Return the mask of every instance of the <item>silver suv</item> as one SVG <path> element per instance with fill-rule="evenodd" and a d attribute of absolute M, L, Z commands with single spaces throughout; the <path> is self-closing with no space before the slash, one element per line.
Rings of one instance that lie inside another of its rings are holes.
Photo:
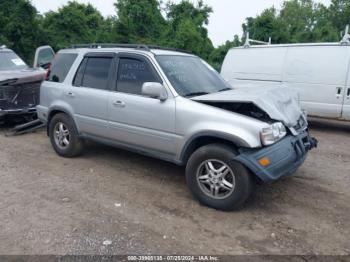
<path fill-rule="evenodd" d="M 308 151 L 317 145 L 317 141 L 309 136 L 307 121 L 295 100 L 281 89 L 243 90 L 235 90 L 225 82 L 213 68 L 200 58 L 188 53 L 163 48 L 138 45 L 93 45 L 89 46 L 77 46 L 60 51 L 53 62 L 48 80 L 41 85 L 40 104 L 37 108 L 39 118 L 47 124 L 48 132 L 53 148 L 62 157 L 73 157 L 82 153 L 83 140 L 90 139 L 186 166 L 186 177 L 188 185 L 193 194 L 201 203 L 214 208 L 224 210 L 231 210 L 239 207 L 247 200 L 256 182 L 272 182 L 283 176 L 291 175 L 304 161 Z"/>

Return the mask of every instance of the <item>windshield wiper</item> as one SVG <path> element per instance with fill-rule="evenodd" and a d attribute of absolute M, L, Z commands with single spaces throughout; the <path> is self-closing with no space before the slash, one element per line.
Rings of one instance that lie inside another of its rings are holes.
<path fill-rule="evenodd" d="M 186 97 L 192 97 L 206 95 L 210 93 L 207 92 L 192 92 L 194 93 L 189 93 L 184 96 Z"/>
<path fill-rule="evenodd" d="M 233 89 L 232 88 L 225 88 L 218 91 L 219 92 L 229 91 Z"/>

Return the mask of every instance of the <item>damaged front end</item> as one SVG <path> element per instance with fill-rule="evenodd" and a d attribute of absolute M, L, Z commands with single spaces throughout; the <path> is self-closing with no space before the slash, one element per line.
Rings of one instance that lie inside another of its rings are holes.
<path fill-rule="evenodd" d="M 41 82 L 36 82 L 34 83 L 25 84 L 17 85 L 10 85 L 0 86 L 0 116 L 11 114 L 26 114 L 35 113 L 35 106 L 39 103 L 40 87 Z"/>
<path fill-rule="evenodd" d="M 258 107 L 253 103 L 249 102 L 217 102 L 205 101 L 201 102 L 201 103 L 218 108 L 228 111 L 236 113 L 250 117 L 269 123 L 272 123 L 273 121 L 268 114 Z"/>
<path fill-rule="evenodd" d="M 45 73 L 42 72 L 38 73 L 34 73 L 32 78 L 25 73 L 25 78 L 21 78 L 9 79 L 0 81 L 0 117 L 9 116 L 22 116 L 29 117 L 36 114 L 36 107 L 39 103 L 40 93 L 40 87 L 41 83 L 44 79 Z"/>
<path fill-rule="evenodd" d="M 208 101 L 198 101 L 198 102 L 214 107 L 242 115 L 250 117 L 269 124 L 269 127 L 263 130 L 261 134 L 261 138 L 263 146 L 269 146 L 280 140 L 289 134 L 295 136 L 308 131 L 308 124 L 306 116 L 301 112 L 298 119 L 293 125 L 288 126 L 280 120 L 274 119 L 267 113 L 262 109 L 256 105 L 252 102 L 238 102 L 234 101 L 230 102 Z M 305 142 L 305 147 L 307 151 L 317 147 L 317 140 L 307 135 L 307 142 Z M 268 140 L 264 137 L 271 138 Z M 271 136 L 275 136 L 272 139 Z"/>
<path fill-rule="evenodd" d="M 297 122 L 303 113 L 298 103 L 289 92 L 290 91 L 280 88 L 265 88 L 263 89 L 249 88 L 248 87 L 243 90 L 241 89 L 222 92 L 205 95 L 192 98 L 192 100 L 209 105 L 251 117 L 266 122 L 280 121 L 287 127 L 291 127 L 297 124 Z"/>
<path fill-rule="evenodd" d="M 238 148 L 239 155 L 235 156 L 235 160 L 242 163 L 245 166 L 263 182 L 272 182 L 277 180 L 282 177 L 292 175 L 302 165 L 306 158 L 309 151 L 316 147 L 318 143 L 316 139 L 310 136 L 306 117 L 301 110 L 296 101 L 283 90 L 273 89 L 275 90 L 260 90 L 257 92 L 250 91 L 246 92 L 236 90 L 192 98 L 197 102 L 259 120 L 268 124 L 268 126 L 260 131 L 261 148 Z"/>

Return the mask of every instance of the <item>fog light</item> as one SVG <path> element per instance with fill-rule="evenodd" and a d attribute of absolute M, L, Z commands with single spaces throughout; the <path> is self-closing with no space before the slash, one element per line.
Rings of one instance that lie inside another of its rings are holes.
<path fill-rule="evenodd" d="M 270 160 L 266 157 L 265 157 L 261 159 L 260 158 L 259 162 L 261 166 L 265 167 L 269 165 L 270 165 Z"/>

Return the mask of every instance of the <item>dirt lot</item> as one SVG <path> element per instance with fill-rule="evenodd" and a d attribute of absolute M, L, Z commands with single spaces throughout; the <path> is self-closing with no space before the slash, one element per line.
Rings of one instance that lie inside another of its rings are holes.
<path fill-rule="evenodd" d="M 228 213 L 216 211 L 199 205 L 191 196 L 186 186 L 183 169 L 171 164 L 101 145 L 89 144 L 84 155 L 76 159 L 59 158 L 53 151 L 44 131 L 17 137 L 4 137 L 5 128 L 0 128 L 0 254 L 193 254 L 338 254 L 350 254 L 350 125 L 335 125 L 316 121 L 312 128 L 312 134 L 320 140 L 319 148 L 311 153 L 305 165 L 292 177 L 271 185 L 259 186 L 242 211 Z"/>

